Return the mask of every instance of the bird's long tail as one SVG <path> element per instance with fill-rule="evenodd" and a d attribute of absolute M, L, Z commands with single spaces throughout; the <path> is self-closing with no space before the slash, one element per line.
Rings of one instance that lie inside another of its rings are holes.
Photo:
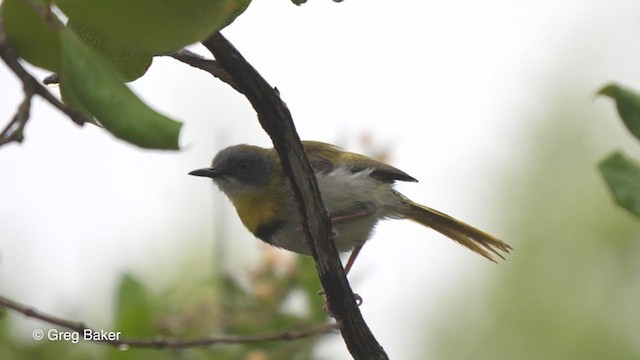
<path fill-rule="evenodd" d="M 399 214 L 401 217 L 410 219 L 439 232 L 460 244 L 483 256 L 491 261 L 496 262 L 495 256 L 505 259 L 500 251 L 507 253 L 512 249 L 509 245 L 489 234 L 436 210 L 430 208 L 416 203 L 403 197 L 402 201 L 407 205 L 403 211 Z"/>

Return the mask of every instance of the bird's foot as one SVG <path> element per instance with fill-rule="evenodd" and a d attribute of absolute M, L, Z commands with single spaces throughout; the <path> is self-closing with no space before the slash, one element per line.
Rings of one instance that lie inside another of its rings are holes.
<path fill-rule="evenodd" d="M 326 294 L 325 291 L 319 291 L 318 294 L 325 297 L 324 305 L 323 306 L 323 310 L 328 316 L 336 318 L 332 311 L 326 298 Z M 361 306 L 363 302 L 363 299 L 359 294 L 355 293 L 353 294 L 357 307 Z"/>

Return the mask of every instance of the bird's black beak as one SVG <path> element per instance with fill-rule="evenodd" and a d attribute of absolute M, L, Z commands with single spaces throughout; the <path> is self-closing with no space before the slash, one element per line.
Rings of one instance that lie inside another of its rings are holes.
<path fill-rule="evenodd" d="M 208 177 L 213 179 L 218 178 L 222 176 L 222 172 L 218 169 L 211 167 L 213 168 L 204 168 L 195 170 L 188 173 L 190 175 L 204 177 Z"/>

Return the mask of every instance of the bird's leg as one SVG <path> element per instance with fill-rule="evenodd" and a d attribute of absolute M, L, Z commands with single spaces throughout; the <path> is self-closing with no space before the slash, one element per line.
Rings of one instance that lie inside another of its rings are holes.
<path fill-rule="evenodd" d="M 364 244 L 363 244 L 356 246 L 352 251 L 344 268 L 345 275 L 349 275 L 348 274 L 354 263 L 358 255 L 362 248 L 363 248 Z"/>
<path fill-rule="evenodd" d="M 346 264 L 344 268 L 345 276 L 348 275 L 349 272 L 352 267 L 354 262 L 362 248 L 363 248 L 364 244 L 363 244 L 356 246 L 352 251 Z M 362 298 L 357 294 L 354 294 L 358 303 L 359 306 L 362 302 Z M 324 290 L 319 292 L 320 296 L 325 294 Z"/>
<path fill-rule="evenodd" d="M 355 260 L 358 255 L 364 244 L 362 244 L 355 247 L 352 252 L 344 268 L 345 276 L 348 274 Z M 354 292 L 354 300 L 359 307 L 363 302 L 363 298 L 358 294 Z M 331 310 L 328 303 L 325 298 L 325 302 L 323 308 L 325 313 L 333 317 Z M 324 290 L 318 293 L 321 295 L 325 295 Z"/>
<path fill-rule="evenodd" d="M 342 221 L 350 220 L 368 216 L 372 215 L 376 213 L 378 209 L 376 205 L 370 202 L 362 203 L 362 209 L 349 213 L 333 216 L 331 216 L 332 222 L 338 223 Z M 357 245 L 353 250 L 345 266 L 344 271 L 347 276 L 364 244 Z M 339 237 L 339 232 L 333 228 L 332 233 L 332 238 Z M 334 232 L 336 233 L 334 237 Z"/>
<path fill-rule="evenodd" d="M 377 206 L 372 203 L 363 203 L 363 208 L 357 211 L 350 213 L 333 216 L 331 216 L 332 223 L 344 221 L 372 215 L 377 211 Z M 364 244 L 364 243 L 354 247 L 344 268 L 345 275 L 347 276 Z M 362 304 L 363 300 L 361 296 L 354 292 L 354 299 L 359 307 Z M 324 311 L 330 316 L 332 316 L 331 310 L 325 299 Z M 332 230 L 331 238 L 334 239 L 339 236 L 339 232 L 334 227 Z M 325 295 L 325 291 L 320 291 L 319 295 Z"/>
<path fill-rule="evenodd" d="M 338 223 L 343 221 L 350 220 L 372 215 L 376 213 L 378 209 L 376 205 L 372 203 L 368 202 L 363 202 L 361 209 L 349 213 L 345 213 L 338 215 L 330 215 L 331 223 Z M 345 267 L 345 274 L 349 274 L 348 273 L 354 262 L 363 245 L 363 244 L 355 247 L 352 253 L 349 258 L 346 266 Z M 335 239 L 340 236 L 340 232 L 336 228 L 332 227 L 330 237 L 331 239 Z M 308 244 L 308 241 L 303 233 L 303 243 Z M 300 231 L 302 233 L 302 228 L 301 226 Z"/>

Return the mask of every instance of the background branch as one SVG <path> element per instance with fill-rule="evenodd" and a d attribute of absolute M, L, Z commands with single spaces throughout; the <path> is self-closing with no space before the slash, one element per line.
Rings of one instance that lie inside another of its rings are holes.
<path fill-rule="evenodd" d="M 178 348 L 205 347 L 226 344 L 243 344 L 270 341 L 275 341 L 296 340 L 329 333 L 338 329 L 338 324 L 334 323 L 329 323 L 302 330 L 274 332 L 260 334 L 240 335 L 232 335 L 216 337 L 207 337 L 192 339 L 177 339 L 157 337 L 137 339 L 120 337 L 116 340 L 100 339 L 96 339 L 92 338 L 91 340 L 97 343 L 107 344 L 121 348 L 135 347 L 138 348 Z M 40 320 L 50 324 L 74 331 L 82 334 L 87 330 L 94 332 L 94 330 L 81 322 L 75 322 L 43 313 L 31 307 L 16 302 L 0 295 L 0 307 L 11 309 L 28 317 Z"/>
<path fill-rule="evenodd" d="M 19 106 L 14 116 L 5 127 L 0 134 L 0 146 L 13 142 L 22 142 L 23 138 L 23 131 L 26 124 L 29 119 L 32 98 L 34 94 L 31 87 L 25 87 L 25 93 L 23 102 Z"/>
<path fill-rule="evenodd" d="M 86 122 L 93 122 L 83 114 L 65 105 L 53 95 L 30 74 L 26 70 L 20 63 L 17 56 L 7 40 L 4 30 L 2 17 L 0 15 L 0 57 L 7 65 L 12 72 L 16 74 L 23 86 L 25 93 L 25 97 L 30 99 L 35 94 L 40 96 L 55 107 L 64 113 L 76 124 L 82 125 Z M 22 126 L 28 119 L 28 112 L 27 118 L 23 119 Z M 6 128 L 8 128 L 15 119 L 15 115 L 13 119 Z M 19 109 L 16 115 L 19 115 L 20 111 Z"/>
<path fill-rule="evenodd" d="M 297 133 L 290 113 L 285 103 L 281 100 L 277 91 L 270 86 L 267 82 L 219 32 L 203 41 L 203 45 L 212 52 L 217 62 L 231 77 L 239 89 L 249 100 L 256 112 L 261 125 L 271 138 L 282 161 L 283 170 L 291 181 L 292 189 L 302 217 L 304 234 L 309 243 L 319 277 L 325 291 L 330 309 L 340 325 L 342 335 L 352 356 L 357 359 L 388 359 L 387 355 L 377 341 L 365 322 L 357 306 L 351 289 L 345 275 L 334 244 L 330 237 L 331 224 L 327 213 L 322 203 L 316 180 Z"/>

